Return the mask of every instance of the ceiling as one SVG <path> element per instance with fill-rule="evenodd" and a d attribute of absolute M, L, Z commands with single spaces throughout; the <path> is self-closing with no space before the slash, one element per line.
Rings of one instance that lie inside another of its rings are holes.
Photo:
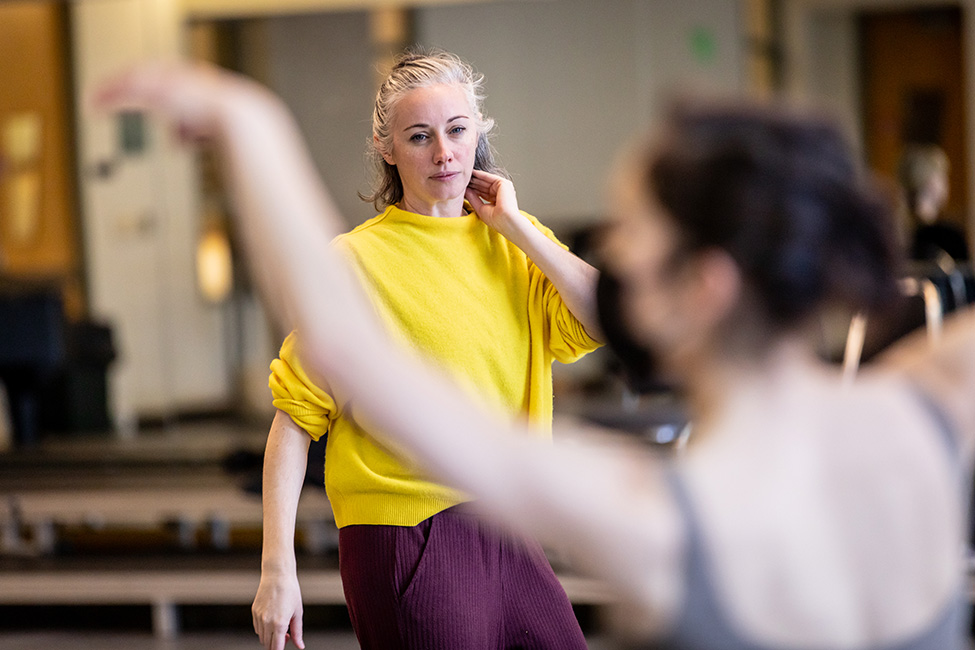
<path fill-rule="evenodd" d="M 237 18 L 250 16 L 273 15 L 313 12 L 368 10 L 375 9 L 408 8 L 436 5 L 474 4 L 486 0 L 182 0 L 182 6 L 187 16 L 198 19 Z"/>

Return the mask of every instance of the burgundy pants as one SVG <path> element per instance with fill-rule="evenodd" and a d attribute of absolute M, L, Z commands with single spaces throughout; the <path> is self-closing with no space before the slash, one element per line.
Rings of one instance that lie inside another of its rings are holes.
<path fill-rule="evenodd" d="M 339 548 L 341 576 L 352 623 L 363 650 L 584 650 L 587 646 L 566 595 L 539 545 L 507 535 L 458 506 L 439 513 L 413 527 L 357 525 L 341 528 Z"/>

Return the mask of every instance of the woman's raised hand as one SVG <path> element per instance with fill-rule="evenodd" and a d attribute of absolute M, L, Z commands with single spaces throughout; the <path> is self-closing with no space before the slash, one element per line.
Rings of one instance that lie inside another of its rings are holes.
<path fill-rule="evenodd" d="M 515 189 L 513 184 L 510 180 L 494 174 L 474 169 L 471 180 L 465 193 L 465 197 L 473 208 L 477 216 L 488 225 L 504 235 L 506 230 L 506 226 L 514 219 L 520 216 Z"/>

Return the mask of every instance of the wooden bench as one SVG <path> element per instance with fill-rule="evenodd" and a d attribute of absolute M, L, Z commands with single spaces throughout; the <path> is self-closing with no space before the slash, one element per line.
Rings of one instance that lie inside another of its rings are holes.
<path fill-rule="evenodd" d="M 209 526 L 211 542 L 217 549 L 229 547 L 229 532 L 236 527 L 260 527 L 262 519 L 261 498 L 229 484 L 225 486 L 179 487 L 137 487 L 72 490 L 35 490 L 0 494 L 0 551 L 13 555 L 45 555 L 57 548 L 57 526 L 85 526 L 95 528 L 150 528 L 178 524 L 181 546 L 193 547 L 198 529 Z M 150 605 L 155 635 L 165 638 L 179 634 L 179 605 L 250 605 L 260 580 L 259 559 L 247 562 L 247 566 L 229 566 L 223 561 L 205 567 L 205 559 L 188 557 L 135 569 L 130 562 L 113 565 L 104 561 L 86 567 L 49 557 L 36 568 L 0 570 L 0 604 L 39 605 Z M 315 556 L 338 542 L 330 505 L 323 490 L 305 487 L 299 502 L 296 527 L 301 531 L 305 549 Z M 333 568 L 298 569 L 305 605 L 345 605 L 339 572 Z M 599 605 L 610 601 L 610 592 L 597 582 L 568 574 L 559 577 L 573 603 Z"/>
<path fill-rule="evenodd" d="M 197 530 L 209 527 L 211 543 L 218 548 L 228 548 L 233 527 L 260 528 L 262 520 L 261 496 L 245 492 L 231 484 L 223 486 L 83 489 L 79 490 L 44 490 L 7 493 L 0 496 L 0 552 L 15 553 L 29 552 L 47 554 L 54 550 L 57 540 L 55 528 L 59 525 L 99 528 L 152 528 L 175 524 L 178 528 L 181 547 L 191 548 L 195 543 Z M 302 535 L 306 550 L 320 552 L 337 543 L 331 506 L 323 490 L 305 487 L 299 501 L 296 524 Z M 27 530 L 30 543 L 21 533 Z"/>
<path fill-rule="evenodd" d="M 44 570 L 0 571 L 0 604 L 37 605 L 65 604 L 78 605 L 107 605 L 146 604 L 151 606 L 154 635 L 163 638 L 172 638 L 179 633 L 179 605 L 221 604 L 226 605 L 248 605 L 253 601 L 260 579 L 259 567 L 251 569 L 198 569 Z M 298 570 L 304 605 L 345 605 L 344 595 L 338 570 Z M 559 575 L 560 580 L 573 604 L 602 605 L 612 601 L 612 593 L 599 582 L 573 575 Z"/>

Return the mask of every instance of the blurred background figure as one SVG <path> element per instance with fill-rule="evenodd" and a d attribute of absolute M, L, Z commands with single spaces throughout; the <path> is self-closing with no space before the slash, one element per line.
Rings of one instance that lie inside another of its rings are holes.
<path fill-rule="evenodd" d="M 898 177 L 902 188 L 909 235 L 910 256 L 913 260 L 944 263 L 966 262 L 970 259 L 969 248 L 965 232 L 947 218 L 944 212 L 949 196 L 950 187 L 949 180 L 950 163 L 944 151 L 936 145 L 910 145 L 906 149 L 898 165 Z"/>

